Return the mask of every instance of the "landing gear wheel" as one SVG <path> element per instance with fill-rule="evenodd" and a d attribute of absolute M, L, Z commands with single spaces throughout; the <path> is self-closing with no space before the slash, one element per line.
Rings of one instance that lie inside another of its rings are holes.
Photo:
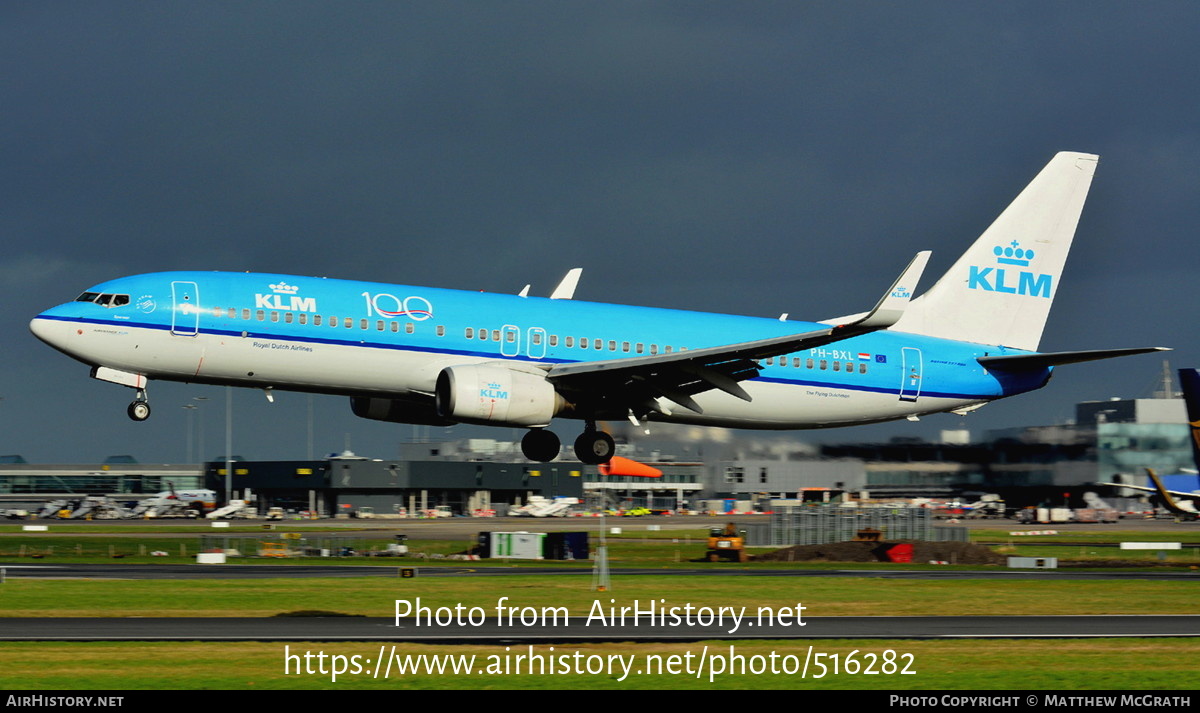
<path fill-rule="evenodd" d="M 550 462 L 559 456 L 561 448 L 561 442 L 557 435 L 552 432 L 539 428 L 529 430 L 522 439 L 521 444 L 522 451 L 527 459 L 540 462 Z"/>
<path fill-rule="evenodd" d="M 602 431 L 587 430 L 577 438 L 574 444 L 574 450 L 578 459 L 585 464 L 594 465 L 608 462 L 615 453 L 615 442 L 610 435 Z"/>
<path fill-rule="evenodd" d="M 138 400 L 131 403 L 127 409 L 127 413 L 130 419 L 140 422 L 149 418 L 151 411 L 149 404 L 145 401 Z"/>

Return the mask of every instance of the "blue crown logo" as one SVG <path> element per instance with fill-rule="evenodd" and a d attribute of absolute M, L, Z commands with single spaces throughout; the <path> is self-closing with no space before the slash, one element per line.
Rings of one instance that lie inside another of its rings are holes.
<path fill-rule="evenodd" d="M 1035 252 L 1031 249 L 1024 249 L 1019 247 L 1019 241 L 1013 240 L 1009 247 L 995 246 L 993 251 L 997 258 L 997 262 L 1003 264 L 1021 266 L 1028 266 L 1031 259 L 1035 256 Z"/>

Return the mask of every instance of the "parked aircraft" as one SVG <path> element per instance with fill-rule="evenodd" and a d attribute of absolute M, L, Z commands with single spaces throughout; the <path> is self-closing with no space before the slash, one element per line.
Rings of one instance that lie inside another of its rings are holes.
<path fill-rule="evenodd" d="M 1200 520 L 1200 513 L 1195 506 L 1200 499 L 1200 492 L 1189 492 L 1168 489 L 1154 470 L 1150 468 L 1144 468 L 1153 487 L 1118 483 L 1100 483 L 1104 485 L 1125 488 L 1151 493 L 1157 496 L 1156 500 L 1166 509 L 1185 520 Z M 1179 373 L 1189 424 L 1194 462 L 1200 470 L 1200 369 L 1179 369 Z"/>
<path fill-rule="evenodd" d="M 815 322 L 749 317 L 574 301 L 579 270 L 572 270 L 550 298 L 496 294 L 274 274 L 169 271 L 121 278 L 89 288 L 75 300 L 43 311 L 29 325 L 37 338 L 91 367 L 92 377 L 136 390 L 127 414 L 136 421 L 149 417 L 147 384 L 154 379 L 261 388 L 347 395 L 358 416 L 393 422 L 444 425 L 463 423 L 528 428 L 521 447 L 529 460 L 550 461 L 561 453 L 559 437 L 545 427 L 560 416 L 586 422 L 573 450 L 586 463 L 608 462 L 615 450 L 612 437 L 594 426 L 598 420 L 658 421 L 754 429 L 805 429 L 863 424 L 949 411 L 963 414 L 991 401 L 1040 388 L 1048 382 L 1054 366 L 1159 350 L 1146 348 L 1041 353 L 1036 352 L 1098 158 L 1092 154 L 1058 153 L 935 285 L 915 300 L 912 296 L 930 253 L 921 251 L 869 312 Z"/>

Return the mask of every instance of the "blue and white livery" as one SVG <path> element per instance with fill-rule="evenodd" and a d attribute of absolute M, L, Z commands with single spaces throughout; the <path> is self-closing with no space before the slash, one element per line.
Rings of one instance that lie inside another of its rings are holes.
<path fill-rule="evenodd" d="M 530 460 L 550 461 L 561 453 L 559 438 L 546 428 L 556 417 L 584 420 L 574 453 L 587 464 L 608 461 L 614 442 L 594 424 L 603 419 L 649 420 L 752 429 L 805 429 L 869 423 L 947 411 L 966 412 L 990 401 L 1043 387 L 1055 365 L 1153 351 L 1157 348 L 1040 354 L 1036 352 L 1098 158 L 1092 155 L 1060 152 L 944 276 L 923 295 L 912 298 L 929 253 L 920 252 L 869 312 L 814 323 L 574 301 L 579 269 L 572 270 L 549 298 L 495 294 L 287 275 L 207 272 L 173 272 L 139 275 L 105 282 L 31 320 L 37 338 L 91 367 L 93 377 L 137 390 L 128 415 L 138 421 L 148 417 L 147 383 L 155 379 L 347 395 L 357 416 L 388 421 L 427 424 L 465 423 L 528 428 L 522 448 Z"/>

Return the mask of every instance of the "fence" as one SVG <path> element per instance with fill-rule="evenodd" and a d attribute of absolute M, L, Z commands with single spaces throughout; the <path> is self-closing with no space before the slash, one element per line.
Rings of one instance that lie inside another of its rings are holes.
<path fill-rule="evenodd" d="M 772 514 L 769 522 L 748 524 L 743 527 L 747 532 L 747 544 L 751 546 L 783 546 L 839 542 L 853 540 L 859 530 L 871 528 L 881 531 L 883 539 L 890 541 L 905 540 L 967 542 L 969 533 L 965 527 L 934 526 L 931 511 L 923 508 L 854 508 L 821 506 L 790 509 Z"/>

